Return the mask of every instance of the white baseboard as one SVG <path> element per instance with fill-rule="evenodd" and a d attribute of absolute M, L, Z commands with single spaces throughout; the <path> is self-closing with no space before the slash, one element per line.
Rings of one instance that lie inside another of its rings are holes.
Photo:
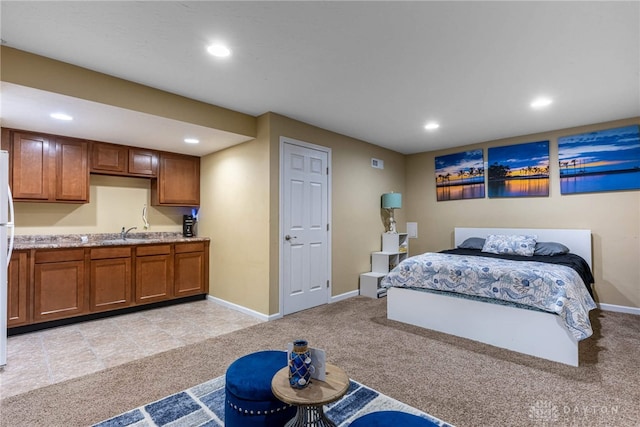
<path fill-rule="evenodd" d="M 269 321 L 277 319 L 283 317 L 281 313 L 277 313 L 272 315 L 267 315 L 237 304 L 209 295 L 207 295 L 207 299 L 218 304 L 223 306 L 249 315 L 263 321 Z M 360 295 L 358 290 L 331 297 L 329 303 L 333 303 L 353 297 Z"/>
<path fill-rule="evenodd" d="M 360 295 L 359 294 L 359 290 L 354 290 L 356 291 L 352 291 L 331 297 L 330 299 L 330 303 L 334 303 L 340 301 Z"/>
<path fill-rule="evenodd" d="M 598 306 L 601 310 L 606 311 L 618 312 L 632 314 L 636 315 L 640 315 L 640 308 L 624 306 L 609 304 L 603 303 L 599 303 Z"/>
<path fill-rule="evenodd" d="M 268 321 L 273 320 L 277 318 L 282 317 L 280 314 L 268 315 L 264 314 L 240 305 L 209 295 L 207 295 L 207 299 L 225 307 L 244 313 L 263 321 Z"/>

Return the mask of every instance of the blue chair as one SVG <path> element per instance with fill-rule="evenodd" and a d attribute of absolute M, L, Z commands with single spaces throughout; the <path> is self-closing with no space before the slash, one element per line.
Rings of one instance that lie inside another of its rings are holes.
<path fill-rule="evenodd" d="M 296 408 L 277 399 L 271 391 L 271 381 L 276 372 L 288 365 L 287 352 L 267 350 L 245 355 L 232 363 L 226 371 L 225 398 L 225 427 L 248 427 L 252 426 L 273 427 L 281 427 L 296 414 Z"/>
<path fill-rule="evenodd" d="M 439 427 L 436 423 L 421 417 L 407 413 L 398 411 L 379 411 L 370 413 L 358 418 L 351 423 L 349 427 L 396 427 L 400 426 L 405 427 Z"/>

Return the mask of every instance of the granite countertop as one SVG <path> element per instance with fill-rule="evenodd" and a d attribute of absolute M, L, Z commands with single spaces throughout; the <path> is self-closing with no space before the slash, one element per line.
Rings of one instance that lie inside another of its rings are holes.
<path fill-rule="evenodd" d="M 53 235 L 16 235 L 14 239 L 14 250 L 42 249 L 51 248 L 69 248 L 92 247 L 99 247 L 123 245 L 134 245 L 168 243 L 197 242 L 209 241 L 210 239 L 206 237 L 183 237 L 182 233 L 178 232 L 145 232 L 137 233 L 129 232 L 126 240 L 122 240 L 119 233 L 79 234 Z"/>

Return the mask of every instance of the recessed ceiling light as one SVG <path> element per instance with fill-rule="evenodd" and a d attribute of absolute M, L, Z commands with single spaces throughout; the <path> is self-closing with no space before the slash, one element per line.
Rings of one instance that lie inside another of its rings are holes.
<path fill-rule="evenodd" d="M 222 57 L 227 57 L 231 55 L 231 50 L 227 47 L 221 44 L 213 44 L 207 47 L 208 54 L 209 53 L 214 56 L 224 58 Z"/>
<path fill-rule="evenodd" d="M 184 141 L 185 143 L 194 144 L 198 144 L 199 142 L 199 140 L 195 138 L 185 138 Z"/>
<path fill-rule="evenodd" d="M 429 122 L 424 126 L 426 130 L 434 130 L 438 128 L 439 128 L 440 125 L 438 123 L 434 122 Z"/>
<path fill-rule="evenodd" d="M 69 121 L 73 120 L 73 117 L 67 114 L 63 113 L 53 113 L 49 115 L 51 116 L 50 117 L 58 120 Z"/>
<path fill-rule="evenodd" d="M 549 98 L 543 97 L 539 97 L 532 101 L 530 105 L 533 108 L 542 108 L 550 105 L 553 101 Z"/>

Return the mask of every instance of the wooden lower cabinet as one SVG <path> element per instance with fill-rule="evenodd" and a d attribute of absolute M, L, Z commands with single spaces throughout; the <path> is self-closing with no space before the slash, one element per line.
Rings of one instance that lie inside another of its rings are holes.
<path fill-rule="evenodd" d="M 208 256 L 205 251 L 205 246 L 204 242 L 199 242 L 195 243 L 180 243 L 175 245 L 174 270 L 174 295 L 178 297 L 201 294 L 206 292 L 205 287 L 207 284 L 205 279 L 206 277 Z"/>
<path fill-rule="evenodd" d="M 13 252 L 8 271 L 8 304 L 7 315 L 9 328 L 120 309 L 189 296 L 205 294 L 208 287 L 209 265 L 209 241 L 112 246 L 107 247 L 17 250 Z"/>
<path fill-rule="evenodd" d="M 29 251 L 14 251 L 12 255 L 8 268 L 8 277 L 7 326 L 10 327 L 25 325 L 31 322 L 30 308 L 29 285 Z"/>
<path fill-rule="evenodd" d="M 173 298 L 173 257 L 171 245 L 143 245 L 136 248 L 136 262 L 135 267 L 136 271 L 135 288 L 135 303 L 140 304 L 162 301 Z"/>
<path fill-rule="evenodd" d="M 84 249 L 58 250 L 35 251 L 34 274 L 34 321 L 39 322 L 60 319 L 84 314 L 88 312 L 85 301 L 85 270 Z"/>
<path fill-rule="evenodd" d="M 90 273 L 90 308 L 91 312 L 97 312 L 128 307 L 133 304 L 132 291 L 132 247 L 114 247 L 112 248 L 99 248 L 91 250 Z"/>

